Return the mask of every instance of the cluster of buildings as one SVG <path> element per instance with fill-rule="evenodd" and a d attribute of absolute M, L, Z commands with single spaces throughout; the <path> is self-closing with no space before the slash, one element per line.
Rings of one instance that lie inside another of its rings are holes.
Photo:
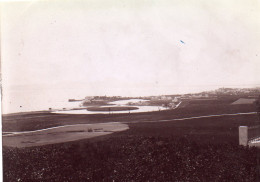
<path fill-rule="evenodd" d="M 211 91 L 205 91 L 200 93 L 192 94 L 185 94 L 180 97 L 182 99 L 212 99 L 216 98 L 220 96 L 235 96 L 252 97 L 256 97 L 260 95 L 260 87 L 255 87 L 257 88 L 221 88 Z"/>
<path fill-rule="evenodd" d="M 208 99 L 209 97 L 213 97 L 206 93 L 199 93 L 197 94 L 185 94 L 181 96 L 180 95 L 180 99 L 184 100 L 187 99 Z"/>
<path fill-rule="evenodd" d="M 104 96 L 86 96 L 84 100 L 83 98 L 83 103 L 87 104 L 90 103 L 104 102 L 108 102 L 122 99 L 122 97 L 120 96 L 110 96 L 112 97 Z"/>
<path fill-rule="evenodd" d="M 260 93 L 260 87 L 255 87 L 257 88 L 220 88 L 213 91 L 210 91 L 206 93 L 217 95 L 245 95 L 250 96 L 259 95 Z"/>
<path fill-rule="evenodd" d="M 178 97 L 172 96 L 168 96 L 163 95 L 159 96 L 153 96 L 144 98 L 147 100 L 142 100 L 133 102 L 129 102 L 128 105 L 145 106 L 161 106 L 171 108 L 175 108 L 178 103 L 180 102 L 180 98 Z"/>

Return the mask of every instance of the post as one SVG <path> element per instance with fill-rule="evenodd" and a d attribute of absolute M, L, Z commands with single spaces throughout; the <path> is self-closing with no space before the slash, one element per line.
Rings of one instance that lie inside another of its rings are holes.
<path fill-rule="evenodd" d="M 248 144 L 248 127 L 246 126 L 240 126 L 239 129 L 239 145 L 247 146 Z"/>

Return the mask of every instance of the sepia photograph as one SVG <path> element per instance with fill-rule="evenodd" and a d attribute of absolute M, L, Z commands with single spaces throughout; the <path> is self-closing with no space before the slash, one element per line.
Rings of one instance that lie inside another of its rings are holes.
<path fill-rule="evenodd" d="M 260 0 L 252 0 L 120 0 L 1 0 L 0 4 L 1 106 L 2 145 L 1 150 L 1 181 L 8 182 L 180 182 L 260 182 Z"/>

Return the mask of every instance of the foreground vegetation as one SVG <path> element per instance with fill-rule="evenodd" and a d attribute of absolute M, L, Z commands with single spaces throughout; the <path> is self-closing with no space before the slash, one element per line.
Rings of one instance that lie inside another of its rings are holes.
<path fill-rule="evenodd" d="M 85 141 L 63 144 L 59 144 L 39 147 L 20 149 L 12 149 L 4 148 L 3 152 L 4 158 L 4 180 L 7 181 L 114 181 L 197 181 L 232 181 L 236 182 L 241 181 L 256 181 L 256 148 L 242 148 L 237 145 L 227 144 L 221 144 L 215 145 L 207 143 L 201 144 L 191 141 L 186 138 L 142 137 L 128 136 L 122 137 L 110 138 L 105 141 L 89 142 Z"/>

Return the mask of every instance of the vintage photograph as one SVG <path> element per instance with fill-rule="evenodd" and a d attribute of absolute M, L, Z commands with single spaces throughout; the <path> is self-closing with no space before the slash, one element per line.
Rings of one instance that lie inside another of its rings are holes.
<path fill-rule="evenodd" d="M 230 0 L 84 0 L 4 0 L 0 2 L 1 30 L 1 90 L 2 148 L 2 181 L 7 182 L 97 182 L 101 181 L 124 182 L 260 182 L 260 18 L 260 0 Z"/>

